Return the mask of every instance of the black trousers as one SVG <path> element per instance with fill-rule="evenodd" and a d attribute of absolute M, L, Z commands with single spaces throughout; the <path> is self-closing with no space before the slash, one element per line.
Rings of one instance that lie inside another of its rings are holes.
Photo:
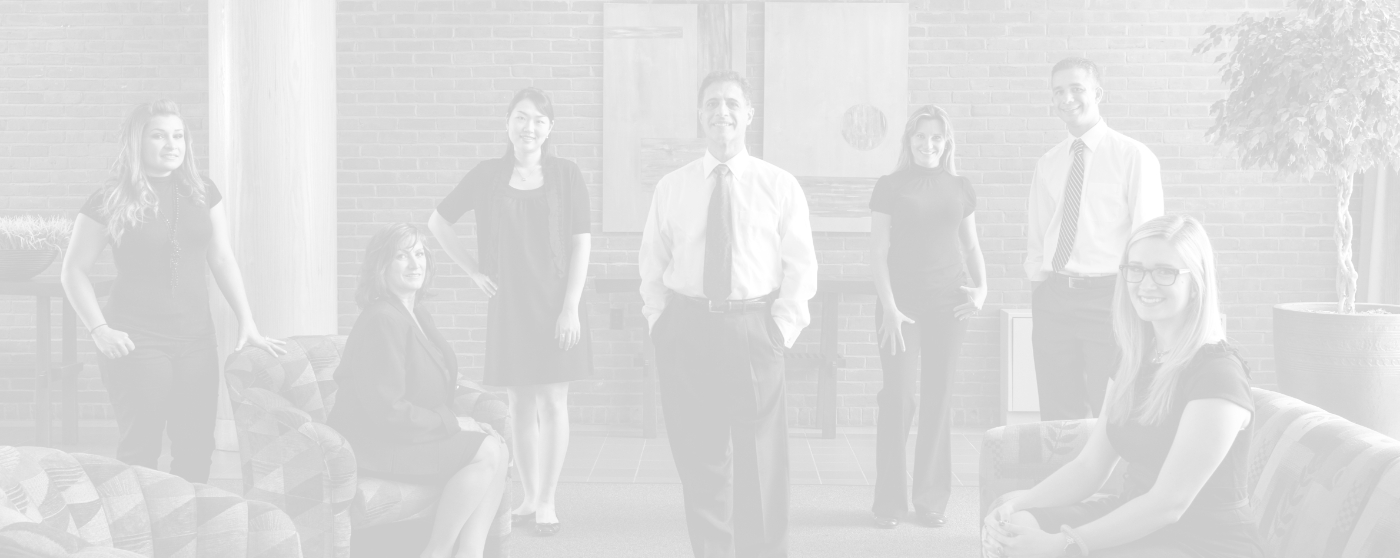
<path fill-rule="evenodd" d="M 900 518 L 909 511 L 906 442 L 916 411 L 919 417 L 919 428 L 914 449 L 913 488 L 912 497 L 914 511 L 944 513 L 950 496 L 952 483 L 951 428 L 952 385 L 962 344 L 966 336 L 967 322 L 954 317 L 952 306 L 903 305 L 915 323 L 902 326 L 906 350 L 895 355 L 882 348 L 880 355 L 884 381 L 877 398 L 876 466 L 877 472 L 873 510 L 875 516 Z M 876 322 L 881 323 L 885 310 L 877 303 Z M 919 397 L 916 401 L 916 379 L 919 383 Z"/>
<path fill-rule="evenodd" d="M 1064 420 L 1096 417 L 1102 408 L 1108 379 L 1113 375 L 1119 356 L 1112 329 L 1111 310 L 1114 288 L 1111 282 L 1103 281 L 1097 287 L 1071 288 L 1063 275 L 1052 274 L 1051 278 L 1040 283 L 1032 294 L 1032 341 L 1038 388 L 1040 420 Z"/>
<path fill-rule="evenodd" d="M 690 301 L 674 297 L 651 331 L 657 357 L 659 388 L 672 453 L 682 482 L 688 530 L 696 558 L 787 557 L 789 468 L 782 336 L 767 307 L 747 312 L 712 313 Z"/>
<path fill-rule="evenodd" d="M 134 351 L 119 359 L 108 359 L 99 355 L 99 369 L 115 413 L 119 431 L 116 457 L 129 464 L 155 468 L 162 449 L 162 436 L 168 432 L 171 442 L 171 459 L 170 472 L 192 482 L 207 482 L 214 448 L 213 434 L 216 415 L 219 370 L 214 337 L 188 341 L 124 330 L 129 334 L 136 347 Z"/>

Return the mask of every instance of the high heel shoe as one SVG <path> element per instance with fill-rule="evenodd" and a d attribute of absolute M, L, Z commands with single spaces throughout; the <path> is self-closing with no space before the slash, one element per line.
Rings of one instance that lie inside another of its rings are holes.
<path fill-rule="evenodd" d="M 535 523 L 535 530 L 537 535 L 547 537 L 556 535 L 560 529 L 560 523 L 556 521 L 552 523 Z"/>
<path fill-rule="evenodd" d="M 532 512 L 528 514 L 510 514 L 512 525 L 523 523 L 534 523 L 536 513 Z"/>

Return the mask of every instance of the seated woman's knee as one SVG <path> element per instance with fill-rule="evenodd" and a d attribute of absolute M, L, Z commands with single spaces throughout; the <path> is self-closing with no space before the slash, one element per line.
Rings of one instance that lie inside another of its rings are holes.
<path fill-rule="evenodd" d="M 1034 528 L 1039 530 L 1043 530 L 1034 515 L 1026 511 L 1023 510 L 1012 513 L 1009 519 L 1009 522 L 1021 526 Z"/>
<path fill-rule="evenodd" d="M 497 437 L 493 436 L 487 436 L 481 443 L 474 457 L 471 462 L 472 465 L 479 465 L 494 468 L 500 466 L 507 454 L 506 450 Z"/>

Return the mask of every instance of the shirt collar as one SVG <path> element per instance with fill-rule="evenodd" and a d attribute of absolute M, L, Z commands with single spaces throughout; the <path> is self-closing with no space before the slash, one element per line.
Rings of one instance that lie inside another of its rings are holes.
<path fill-rule="evenodd" d="M 1091 152 L 1095 151 L 1097 146 L 1104 138 L 1110 130 L 1104 119 L 1101 118 L 1099 122 L 1079 137 L 1085 143 L 1087 150 Z M 1070 139 L 1071 145 L 1075 139 L 1072 135 Z"/>
<path fill-rule="evenodd" d="M 728 166 L 733 177 L 736 183 L 740 182 L 752 165 L 753 159 L 748 153 L 746 148 L 745 148 L 723 163 Z M 722 163 L 706 148 L 705 154 L 702 159 L 702 168 L 705 178 L 709 179 L 714 168 Z"/>

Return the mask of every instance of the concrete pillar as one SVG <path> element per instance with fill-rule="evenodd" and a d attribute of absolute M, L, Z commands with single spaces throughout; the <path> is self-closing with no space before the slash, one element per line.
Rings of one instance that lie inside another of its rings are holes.
<path fill-rule="evenodd" d="M 209 0 L 209 174 L 224 194 L 223 204 L 230 220 L 232 241 L 256 323 L 265 335 L 281 338 L 294 335 L 335 334 L 337 327 L 336 69 L 336 10 L 334 0 Z M 238 493 L 236 441 L 225 395 L 221 394 L 213 483 Z M 220 331 L 220 359 L 223 364 L 236 338 L 236 321 L 222 298 L 215 295 L 215 322 Z"/>

